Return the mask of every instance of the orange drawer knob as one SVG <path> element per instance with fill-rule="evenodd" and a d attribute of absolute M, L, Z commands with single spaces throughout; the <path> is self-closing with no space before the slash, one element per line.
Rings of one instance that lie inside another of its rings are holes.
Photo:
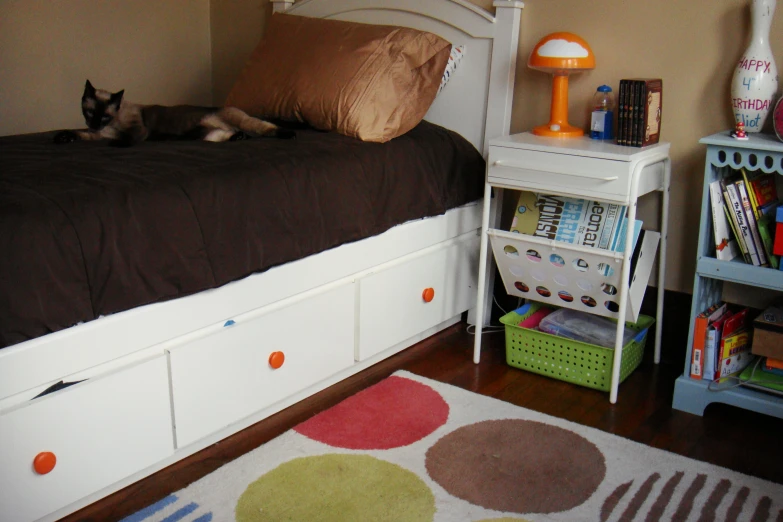
<path fill-rule="evenodd" d="M 432 288 L 427 288 L 423 291 L 422 296 L 423 300 L 428 303 L 432 301 L 434 297 L 435 293 L 434 289 Z"/>
<path fill-rule="evenodd" d="M 274 369 L 279 369 L 283 364 L 285 360 L 285 356 L 283 352 L 279 351 L 271 353 L 269 357 L 269 365 Z"/>
<path fill-rule="evenodd" d="M 33 463 L 33 467 L 38 474 L 43 475 L 47 474 L 53 470 L 56 464 L 56 456 L 51 452 L 42 452 L 35 456 Z"/>

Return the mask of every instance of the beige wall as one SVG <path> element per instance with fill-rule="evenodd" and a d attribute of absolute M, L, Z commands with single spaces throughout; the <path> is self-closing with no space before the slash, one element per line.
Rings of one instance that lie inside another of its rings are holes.
<path fill-rule="evenodd" d="M 79 102 L 87 77 L 96 86 L 115 91 L 123 89 L 130 100 L 146 103 L 183 103 L 212 104 L 212 78 L 209 17 L 209 0 L 162 1 L 158 0 L 1 0 L 0 5 L 0 135 L 84 126 Z"/>
<path fill-rule="evenodd" d="M 247 59 L 260 40 L 267 16 L 271 15 L 272 10 L 270 0 L 211 0 L 210 5 L 211 16 L 210 21 L 212 36 L 211 44 L 214 104 L 223 104 L 236 78 L 241 71 Z"/>

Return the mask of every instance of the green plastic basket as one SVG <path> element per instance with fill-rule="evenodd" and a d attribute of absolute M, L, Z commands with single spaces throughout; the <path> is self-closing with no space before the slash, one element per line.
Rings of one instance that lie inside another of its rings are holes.
<path fill-rule="evenodd" d="M 536 311 L 541 306 L 534 302 L 524 316 L 512 311 L 499 319 L 505 326 L 506 352 L 507 364 L 514 367 L 583 386 L 604 391 L 610 391 L 614 349 L 569 339 L 539 331 L 519 327 L 518 323 Z M 624 381 L 641 363 L 649 327 L 654 323 L 656 319 L 640 314 L 637 323 L 625 323 L 628 327 L 640 333 L 635 338 L 623 347 L 620 374 L 620 382 Z"/>

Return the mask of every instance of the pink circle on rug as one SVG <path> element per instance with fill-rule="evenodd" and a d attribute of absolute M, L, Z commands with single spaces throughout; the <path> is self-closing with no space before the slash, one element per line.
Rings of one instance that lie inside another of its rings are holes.
<path fill-rule="evenodd" d="M 430 434 L 447 421 L 450 407 L 437 392 L 428 386 L 407 378 L 392 376 L 366 389 L 315 416 L 294 428 L 299 433 L 312 439 L 334 447 L 360 450 L 397 448 L 411 444 Z"/>

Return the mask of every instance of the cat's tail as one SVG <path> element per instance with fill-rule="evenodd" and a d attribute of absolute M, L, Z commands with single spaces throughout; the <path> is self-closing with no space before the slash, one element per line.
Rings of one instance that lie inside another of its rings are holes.
<path fill-rule="evenodd" d="M 224 121 L 239 130 L 253 136 L 274 137 L 287 139 L 296 137 L 295 131 L 283 128 L 270 122 L 250 116 L 240 109 L 232 107 L 226 107 L 219 110 L 218 114 Z"/>

